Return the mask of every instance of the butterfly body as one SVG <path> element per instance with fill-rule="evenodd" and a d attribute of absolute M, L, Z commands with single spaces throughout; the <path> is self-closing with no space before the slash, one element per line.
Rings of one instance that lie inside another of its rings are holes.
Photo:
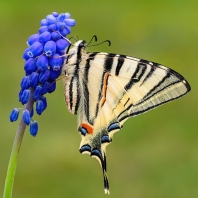
<path fill-rule="evenodd" d="M 158 106 L 178 98 L 184 95 L 190 90 L 190 86 L 186 80 L 179 74 L 171 69 L 156 63 L 128 56 L 116 54 L 98 52 L 86 53 L 86 41 L 80 40 L 74 44 L 69 51 L 67 60 L 63 67 L 63 71 L 66 76 L 64 79 L 65 99 L 68 109 L 73 114 L 78 114 L 78 130 L 81 135 L 80 153 L 84 153 L 96 158 L 99 162 L 102 168 L 104 179 L 104 185 L 105 193 L 109 193 L 109 185 L 106 170 L 106 147 L 112 140 L 113 134 L 121 129 L 125 121 L 129 118 L 146 112 Z"/>

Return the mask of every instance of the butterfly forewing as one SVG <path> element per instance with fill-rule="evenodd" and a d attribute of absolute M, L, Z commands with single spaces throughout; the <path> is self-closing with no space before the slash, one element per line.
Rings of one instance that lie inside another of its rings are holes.
<path fill-rule="evenodd" d="M 190 86 L 186 80 L 179 74 L 171 69 L 156 63 L 123 55 L 93 52 L 91 53 L 86 53 L 86 45 L 85 41 L 78 41 L 69 52 L 69 58 L 63 69 L 67 76 L 64 80 L 65 88 L 65 98 L 67 106 L 70 112 L 74 114 L 78 113 L 78 129 L 82 138 L 80 146 L 80 153 L 86 153 L 98 160 L 102 168 L 104 179 L 104 183 L 105 193 L 109 193 L 109 187 L 106 169 L 106 147 L 112 140 L 113 134 L 121 129 L 123 124 L 129 117 L 138 115 L 144 113 L 165 103 L 178 98 L 184 95 L 190 90 Z"/>

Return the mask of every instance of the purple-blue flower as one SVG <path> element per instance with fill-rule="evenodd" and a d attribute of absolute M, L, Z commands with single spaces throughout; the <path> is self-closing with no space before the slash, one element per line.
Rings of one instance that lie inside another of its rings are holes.
<path fill-rule="evenodd" d="M 24 69 L 26 73 L 26 75 L 30 75 L 31 73 L 36 71 L 37 70 L 36 61 L 34 58 L 30 58 L 25 62 Z"/>
<path fill-rule="evenodd" d="M 21 88 L 19 95 L 19 100 L 23 105 L 28 103 L 28 102 L 32 96 L 36 103 L 35 108 L 37 114 L 41 115 L 43 111 L 47 108 L 47 98 L 44 96 L 48 93 L 53 93 L 56 89 L 56 79 L 61 75 L 65 57 L 66 50 L 70 47 L 70 43 L 66 36 L 71 33 L 71 27 L 76 24 L 75 20 L 70 18 L 72 16 L 68 13 L 63 13 L 59 14 L 56 12 L 52 12 L 52 14 L 47 15 L 46 18 L 40 21 L 40 26 L 38 29 L 38 33 L 30 36 L 27 41 L 28 48 L 24 52 L 22 57 L 25 61 L 24 65 L 25 75 L 22 79 L 20 84 Z M 25 107 L 22 114 L 22 117 L 25 123 L 30 126 L 30 135 L 36 136 L 38 129 L 38 123 L 32 119 L 34 114 L 34 107 L 30 113 Z M 10 122 L 17 121 L 20 109 L 14 108 L 10 115 Z"/>
<path fill-rule="evenodd" d="M 41 55 L 41 54 L 43 50 L 43 46 L 40 42 L 36 42 L 30 46 L 28 51 L 27 54 L 30 58 L 34 58 L 40 55 Z"/>
<path fill-rule="evenodd" d="M 48 31 L 44 32 L 43 33 L 39 35 L 39 41 L 42 43 L 46 43 L 46 42 L 50 41 L 51 37 L 51 36 L 50 32 L 46 32 Z"/>
<path fill-rule="evenodd" d="M 33 97 L 36 102 L 41 96 L 42 94 L 42 87 L 38 85 L 35 89 Z"/>
<path fill-rule="evenodd" d="M 37 100 L 36 103 L 36 110 L 37 114 L 41 115 L 45 108 L 45 106 L 42 100 Z"/>
<path fill-rule="evenodd" d="M 28 76 L 24 76 L 22 79 L 21 83 L 21 87 L 23 90 L 28 89 L 30 88 L 29 79 L 29 77 Z"/>
<path fill-rule="evenodd" d="M 36 62 L 36 64 L 38 71 L 45 71 L 48 67 L 48 57 L 47 57 L 43 54 L 39 56 Z"/>
<path fill-rule="evenodd" d="M 32 73 L 29 77 L 29 82 L 31 87 L 34 88 L 38 85 L 39 79 L 39 74 L 36 72 L 32 72 Z"/>
<path fill-rule="evenodd" d="M 56 45 L 57 51 L 61 51 L 67 48 L 68 46 L 69 48 L 70 42 L 69 44 L 68 40 L 62 39 L 60 39 L 56 41 Z"/>
<path fill-rule="evenodd" d="M 30 112 L 26 109 L 24 110 L 23 111 L 23 115 L 22 116 L 24 121 L 26 125 L 29 125 L 31 120 L 30 116 Z"/>
<path fill-rule="evenodd" d="M 54 54 L 53 57 L 50 58 L 49 63 L 51 69 L 56 71 L 60 70 L 63 64 L 63 58 L 59 56 L 61 55 L 57 54 Z"/>
<path fill-rule="evenodd" d="M 54 53 L 55 55 L 56 49 L 56 43 L 53 41 L 48 41 L 44 46 L 44 52 L 46 56 L 51 57 Z"/>
<path fill-rule="evenodd" d="M 36 42 L 40 41 L 39 40 L 39 34 L 35 34 L 31 35 L 28 39 L 27 44 L 30 46 Z"/>
<path fill-rule="evenodd" d="M 56 87 L 56 81 L 53 82 L 52 80 L 47 90 L 49 94 L 50 93 L 51 93 L 55 91 Z"/>
<path fill-rule="evenodd" d="M 25 89 L 25 91 L 24 89 L 21 95 L 19 100 L 20 100 L 23 105 L 27 103 L 30 97 L 30 90 L 29 89 Z"/>
<path fill-rule="evenodd" d="M 37 135 L 38 129 L 38 123 L 35 121 L 31 121 L 30 124 L 30 134 L 35 137 Z"/>
<path fill-rule="evenodd" d="M 42 71 L 39 75 L 39 83 L 43 84 L 44 83 L 49 79 L 50 75 L 50 71 L 48 70 L 44 70 L 46 71 Z"/>
<path fill-rule="evenodd" d="M 16 108 L 14 108 L 11 113 L 10 116 L 10 121 L 13 122 L 17 120 L 18 118 L 18 117 L 20 110 Z"/>

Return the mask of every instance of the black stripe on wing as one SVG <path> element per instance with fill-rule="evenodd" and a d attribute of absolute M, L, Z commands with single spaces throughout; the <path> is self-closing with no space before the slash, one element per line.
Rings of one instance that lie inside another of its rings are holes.
<path fill-rule="evenodd" d="M 119 55 L 117 64 L 115 74 L 117 77 L 119 74 L 120 70 L 123 65 L 125 61 L 126 56 L 124 55 Z"/>
<path fill-rule="evenodd" d="M 144 113 L 159 106 L 169 102 L 177 99 L 181 97 L 187 93 L 187 92 L 183 94 L 178 96 L 179 97 L 172 98 L 170 99 L 157 104 L 149 107 L 143 110 L 131 113 L 130 116 L 130 117 L 139 115 Z"/>
<path fill-rule="evenodd" d="M 84 93 L 83 92 L 84 96 L 84 112 L 88 122 L 91 124 L 93 124 L 90 120 L 90 114 L 89 107 L 90 109 L 89 102 L 89 95 L 88 82 L 88 78 L 90 66 L 90 61 L 93 60 L 94 60 L 94 59 L 97 54 L 97 52 L 92 52 L 94 53 L 90 53 L 86 61 L 86 63 L 84 71 L 84 79 L 83 77 L 82 82 Z"/>
<path fill-rule="evenodd" d="M 107 72 L 111 71 L 112 65 L 113 65 L 114 57 L 117 55 L 115 54 L 110 53 L 105 57 L 104 68 L 105 72 Z"/>
<path fill-rule="evenodd" d="M 151 76 L 152 78 L 152 75 L 155 71 L 157 68 L 158 67 L 150 66 L 151 67 L 149 72 L 144 79 L 140 86 L 142 86 Z"/>
<path fill-rule="evenodd" d="M 157 94 L 161 92 L 169 87 L 173 86 L 179 83 L 183 83 L 183 86 L 185 86 L 186 90 L 185 92 L 180 94 L 180 95 L 174 96 L 172 98 L 168 99 L 159 98 L 161 102 L 151 106 L 148 106 L 146 109 L 144 105 L 144 109 L 139 111 L 133 112 L 130 114 L 130 118 L 132 116 L 136 116 L 140 114 L 144 113 L 152 109 L 169 102 L 173 100 L 175 100 L 183 96 L 188 93 L 191 89 L 190 85 L 189 84 L 182 75 L 173 70 L 168 68 L 164 68 L 164 66 L 157 65 L 162 69 L 166 69 L 167 73 L 157 85 L 151 90 L 149 92 L 141 101 L 133 106 L 134 108 L 134 109 L 148 100 L 149 100 Z M 172 78 L 170 81 L 168 81 L 172 83 L 167 84 L 167 85 L 160 88 L 161 85 L 167 80 L 172 77 L 175 77 L 175 81 L 174 82 Z M 130 109 L 133 110 L 133 108 Z M 159 90 L 158 88 L 159 86 Z"/>
<path fill-rule="evenodd" d="M 147 66 L 146 64 L 142 63 L 138 63 L 135 71 L 132 76 L 130 80 L 125 86 L 124 88 L 126 91 L 130 89 L 133 85 L 134 84 L 140 81 L 142 76 L 143 76 L 146 70 Z"/>

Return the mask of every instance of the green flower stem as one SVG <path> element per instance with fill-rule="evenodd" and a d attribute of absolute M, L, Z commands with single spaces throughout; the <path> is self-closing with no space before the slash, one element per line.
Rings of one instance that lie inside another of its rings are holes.
<path fill-rule="evenodd" d="M 11 198 L 12 196 L 12 192 L 14 180 L 15 173 L 18 159 L 20 149 L 24 133 L 26 128 L 26 124 L 24 122 L 22 117 L 21 119 L 17 129 L 13 145 L 9 162 L 8 167 L 6 179 L 5 181 L 4 192 L 3 198 Z M 26 109 L 29 110 L 30 113 L 33 107 L 34 102 L 33 97 L 33 91 L 31 91 L 30 98 L 27 104 L 26 105 Z"/>

